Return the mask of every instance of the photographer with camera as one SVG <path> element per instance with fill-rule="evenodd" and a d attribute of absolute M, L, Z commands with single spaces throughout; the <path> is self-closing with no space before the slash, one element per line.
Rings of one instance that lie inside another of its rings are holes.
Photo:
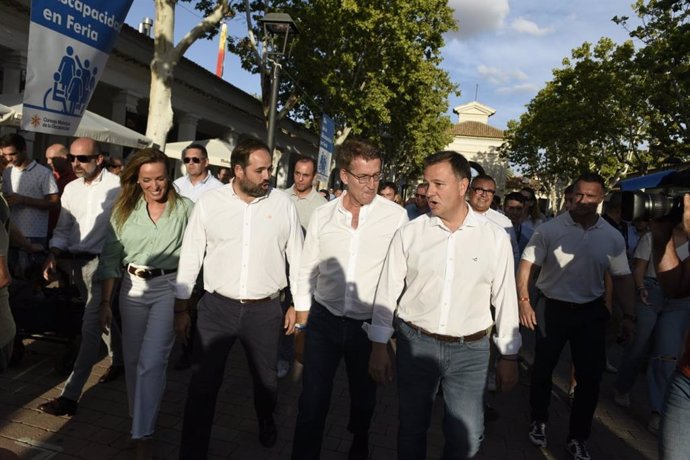
<path fill-rule="evenodd" d="M 675 460 L 686 459 L 690 457 L 690 430 L 688 422 L 690 418 L 690 335 L 686 340 L 684 350 L 675 373 L 668 387 L 662 413 L 659 443 L 659 450 L 660 458 L 666 460 Z M 676 252 L 672 235 L 673 229 L 678 223 L 669 219 L 652 222 L 652 233 L 654 261 L 658 280 L 666 296 L 676 298 L 690 295 L 690 257 L 681 262 Z M 690 238 L 690 194 L 685 193 L 683 197 L 683 211 L 681 219 L 686 236 Z"/>

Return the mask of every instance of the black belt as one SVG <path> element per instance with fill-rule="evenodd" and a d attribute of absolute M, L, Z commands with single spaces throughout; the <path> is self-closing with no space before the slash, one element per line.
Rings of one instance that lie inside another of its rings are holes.
<path fill-rule="evenodd" d="M 176 269 L 158 269 L 154 268 L 150 269 L 140 268 L 136 268 L 131 265 L 127 265 L 127 271 L 131 274 L 140 278 L 148 280 L 156 277 L 173 273 L 177 271 Z"/>
<path fill-rule="evenodd" d="M 453 343 L 468 342 L 474 342 L 479 340 L 486 336 L 488 330 L 482 330 L 472 334 L 465 336 L 452 336 L 434 333 L 427 330 L 407 321 L 401 319 L 404 323 L 416 331 L 420 332 L 422 334 L 440 341 L 445 342 Z"/>
<path fill-rule="evenodd" d="M 68 252 L 64 251 L 57 257 L 61 259 L 74 260 L 80 260 L 85 261 L 92 260 L 98 257 L 100 255 L 87 252 Z"/>
<path fill-rule="evenodd" d="M 279 292 L 266 297 L 254 299 L 240 299 L 230 298 L 222 295 L 216 292 L 210 293 L 210 294 L 221 298 L 225 300 L 239 303 L 244 304 L 248 304 L 264 302 L 270 301 L 278 298 L 280 294 Z"/>
<path fill-rule="evenodd" d="M 545 297 L 547 305 L 551 305 L 557 307 L 562 307 L 572 309 L 579 309 L 604 305 L 604 299 L 601 297 L 589 302 L 583 303 L 579 303 L 564 301 L 556 299 Z"/>

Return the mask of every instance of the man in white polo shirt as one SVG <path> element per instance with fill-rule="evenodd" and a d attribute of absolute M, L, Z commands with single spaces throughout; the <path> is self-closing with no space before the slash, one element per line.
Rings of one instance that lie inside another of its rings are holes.
<path fill-rule="evenodd" d="M 470 177 L 470 164 L 460 153 L 442 150 L 424 159 L 424 176 L 430 213 L 419 217 L 398 230 L 392 240 L 377 288 L 369 337 L 373 343 L 370 361 L 370 373 L 378 383 L 387 383 L 393 379 L 387 344 L 395 329 L 397 336 L 398 405 L 399 409 L 398 459 L 423 460 L 426 456 L 427 435 L 433 402 L 440 386 L 443 390 L 444 408 L 443 430 L 445 441 L 442 457 L 448 459 L 472 458 L 480 447 L 484 429 L 483 397 L 489 360 L 489 331 L 493 323 L 490 307 L 495 306 L 496 330 L 493 340 L 502 355 L 496 369 L 498 384 L 505 391 L 517 383 L 517 354 L 521 344 L 511 245 L 505 231 L 471 209 L 465 199 Z"/>
<path fill-rule="evenodd" d="M 605 346 L 605 333 L 610 314 L 604 302 L 604 279 L 607 272 L 612 275 L 614 296 L 624 310 L 623 331 L 629 337 L 634 333 L 634 284 L 627 260 L 624 240 L 621 234 L 597 214 L 597 207 L 605 197 L 605 182 L 597 173 L 585 173 L 575 181 L 572 205 L 568 212 L 562 214 L 538 227 L 523 252 L 517 276 L 517 282 L 521 323 L 526 327 L 536 331 L 535 354 L 530 392 L 531 416 L 530 440 L 537 446 L 546 447 L 546 427 L 552 384 L 552 374 L 565 343 L 569 341 L 577 383 L 572 404 L 567 449 L 575 460 L 590 460 L 585 442 L 590 435 L 592 419 L 597 405 L 600 381 L 606 365 Z M 541 267 L 536 284 L 543 298 L 530 300 L 529 290 L 534 271 Z"/>
<path fill-rule="evenodd" d="M 29 159 L 26 149 L 26 143 L 23 137 L 17 134 L 9 134 L 0 138 L 0 150 L 12 167 L 4 170 L 3 177 L 3 192 L 11 211 L 10 217 L 13 224 L 20 230 L 22 234 L 32 242 L 46 246 L 48 230 L 49 210 L 59 205 L 58 187 L 50 169 L 39 164 L 34 160 Z"/>
<path fill-rule="evenodd" d="M 298 324 L 308 325 L 305 338 L 303 382 L 293 444 L 292 460 L 314 460 L 319 458 L 325 423 L 330 404 L 334 376 L 340 362 L 344 359 L 348 376 L 351 405 L 348 430 L 355 435 L 348 455 L 349 460 L 368 459 L 368 432 L 376 401 L 376 384 L 368 374 L 368 360 L 372 345 L 362 327 L 371 320 L 373 297 L 389 243 L 397 229 L 408 221 L 406 211 L 398 205 L 377 195 L 378 184 L 381 178 L 382 159 L 379 150 L 366 141 L 353 139 L 346 142 L 338 148 L 338 165 L 340 178 L 348 190 L 340 197 L 317 209 L 310 220 L 301 261 L 295 303 Z"/>
<path fill-rule="evenodd" d="M 188 198 L 195 203 L 204 191 L 224 186 L 224 184 L 213 176 L 208 169 L 209 163 L 207 151 L 203 145 L 193 143 L 185 148 L 182 153 L 182 160 L 186 168 L 187 174 L 175 180 L 173 184 L 178 193 L 183 196 Z"/>

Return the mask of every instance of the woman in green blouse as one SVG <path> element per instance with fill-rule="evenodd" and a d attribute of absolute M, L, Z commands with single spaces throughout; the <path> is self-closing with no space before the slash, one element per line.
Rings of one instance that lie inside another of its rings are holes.
<path fill-rule="evenodd" d="M 102 282 L 101 326 L 106 333 L 112 319 L 111 302 L 116 279 L 122 278 L 119 304 L 122 320 L 123 353 L 130 414 L 132 418 L 131 438 L 137 442 L 137 458 L 150 458 L 150 444 L 166 382 L 167 361 L 174 342 L 173 313 L 176 271 L 185 228 L 193 205 L 191 201 L 177 194 L 167 175 L 166 164 L 167 157 L 160 151 L 148 148 L 139 151 L 130 158 L 121 176 L 122 189 L 113 209 L 110 229 L 101 255 L 97 276 Z"/>

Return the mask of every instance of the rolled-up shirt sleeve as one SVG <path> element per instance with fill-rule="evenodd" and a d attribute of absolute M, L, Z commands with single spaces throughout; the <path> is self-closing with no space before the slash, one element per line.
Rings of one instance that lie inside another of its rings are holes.
<path fill-rule="evenodd" d="M 94 279 L 101 280 L 119 278 L 122 276 L 122 262 L 124 258 L 124 248 L 119 238 L 115 229 L 115 223 L 111 220 L 107 231 L 103 248 L 99 258 L 99 264 Z"/>
<path fill-rule="evenodd" d="M 390 339 L 394 331 L 393 326 L 393 319 L 397 304 L 397 301 L 404 289 L 407 270 L 407 262 L 404 247 L 402 228 L 397 230 L 390 244 L 377 287 L 373 307 L 372 323 L 367 328 L 368 337 L 372 342 L 387 343 Z"/>

